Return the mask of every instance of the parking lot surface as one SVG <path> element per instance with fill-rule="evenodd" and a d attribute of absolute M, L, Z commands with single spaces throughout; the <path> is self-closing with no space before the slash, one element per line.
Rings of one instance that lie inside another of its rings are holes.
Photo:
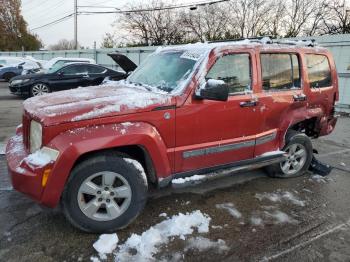
<path fill-rule="evenodd" d="M 168 216 L 199 210 L 211 218 L 209 232 L 205 233 L 195 232 L 184 239 L 175 237 L 165 245 L 159 245 L 155 260 L 177 261 L 350 261 L 350 144 L 350 118 L 341 117 L 332 135 L 313 140 L 314 147 L 319 151 L 318 159 L 334 167 L 330 175 L 324 178 L 311 173 L 305 176 L 292 179 L 273 179 L 266 176 L 263 170 L 237 174 L 220 179 L 186 187 L 170 188 L 152 192 L 146 208 L 132 225 L 117 232 L 121 244 L 134 233 L 139 234 L 165 219 L 160 214 L 164 213 Z M 43 208 L 21 194 L 12 190 L 8 177 L 4 155 L 0 155 L 0 261 L 90 261 L 91 257 L 99 256 L 91 245 L 98 239 L 98 235 L 82 233 L 71 226 L 65 219 L 58 208 L 54 210 Z M 21 122 L 22 104 L 23 99 L 10 95 L 6 83 L 0 82 L 0 143 L 6 144 L 7 139 L 14 133 L 15 127 Z M 194 237 L 201 237 L 222 244 L 196 247 L 190 244 Z M 107 260 L 114 261 L 114 254 L 108 256 Z M 228 248 L 219 248 L 224 242 Z"/>

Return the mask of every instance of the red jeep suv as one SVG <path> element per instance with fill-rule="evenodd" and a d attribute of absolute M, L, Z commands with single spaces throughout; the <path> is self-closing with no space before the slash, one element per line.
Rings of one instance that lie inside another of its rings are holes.
<path fill-rule="evenodd" d="M 9 140 L 6 151 L 9 171 L 14 189 L 26 194 L 38 202 L 49 207 L 54 207 L 60 203 L 68 220 L 79 229 L 90 232 L 109 232 L 125 227 L 135 219 L 146 203 L 148 189 L 153 185 L 160 187 L 168 186 L 174 178 L 182 178 L 230 167 L 232 172 L 264 167 L 269 175 L 275 177 L 293 177 L 303 174 L 308 168 L 312 159 L 313 150 L 310 138 L 329 134 L 335 127 L 334 107 L 338 97 L 338 80 L 333 58 L 326 49 L 315 46 L 310 42 L 278 42 L 264 39 L 193 44 L 160 48 L 146 59 L 126 80 L 111 82 L 95 87 L 82 88 L 45 95 L 29 99 L 24 102 L 23 124 L 17 128 L 16 135 Z"/>

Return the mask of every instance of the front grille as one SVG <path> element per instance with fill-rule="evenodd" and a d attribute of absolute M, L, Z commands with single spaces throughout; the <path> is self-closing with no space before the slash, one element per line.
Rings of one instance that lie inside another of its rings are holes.
<path fill-rule="evenodd" d="M 23 127 L 23 141 L 25 149 L 29 151 L 29 142 L 30 126 L 30 118 L 24 114 L 23 117 L 22 123 Z"/>

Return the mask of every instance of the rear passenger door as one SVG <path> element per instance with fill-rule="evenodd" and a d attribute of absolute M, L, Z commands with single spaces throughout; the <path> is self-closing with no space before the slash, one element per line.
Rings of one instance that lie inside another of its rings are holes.
<path fill-rule="evenodd" d="M 259 134 L 257 135 L 255 151 L 255 156 L 259 156 L 263 153 L 280 149 L 279 138 L 284 137 L 284 133 L 293 118 L 293 114 L 301 108 L 305 107 L 307 98 L 303 90 L 301 70 L 301 58 L 298 53 L 274 52 L 263 53 L 259 56 L 261 71 L 260 83 L 261 91 L 257 94 L 259 103 L 259 110 L 263 123 L 260 128 Z"/>

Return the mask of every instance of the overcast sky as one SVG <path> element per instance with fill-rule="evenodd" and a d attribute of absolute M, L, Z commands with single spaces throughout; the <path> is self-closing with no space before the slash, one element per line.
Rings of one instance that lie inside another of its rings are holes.
<path fill-rule="evenodd" d="M 28 25 L 28 29 L 32 29 L 43 25 L 70 14 L 73 13 L 74 7 L 74 0 L 22 0 L 22 13 Z M 78 16 L 78 40 L 81 45 L 92 48 L 95 40 L 98 48 L 100 44 L 103 37 L 107 32 L 113 32 L 112 24 L 116 18 L 116 14 L 100 14 L 88 16 L 82 15 Z M 46 47 L 57 42 L 59 40 L 64 38 L 70 40 L 74 38 L 73 17 L 58 24 L 41 28 L 31 32 L 38 34 Z M 125 5 L 132 2 L 127 0 L 78 0 L 78 6 L 111 6 L 123 9 Z M 186 3 L 202 2 L 199 0 L 178 0 L 175 4 Z M 92 11 L 113 10 L 97 8 L 92 9 L 84 8 L 80 8 L 79 11 L 88 10 Z M 151 1 L 149 0 L 143 0 L 142 2 Z M 175 1 L 168 0 L 170 3 Z"/>

